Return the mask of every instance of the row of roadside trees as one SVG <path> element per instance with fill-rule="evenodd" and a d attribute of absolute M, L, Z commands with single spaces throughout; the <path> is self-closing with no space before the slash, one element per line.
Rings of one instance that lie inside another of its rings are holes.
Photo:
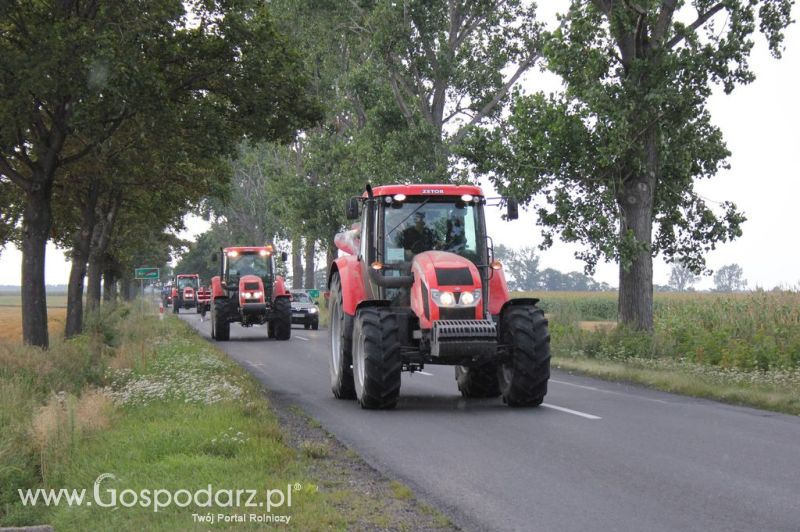
<path fill-rule="evenodd" d="M 715 85 L 728 92 L 755 79 L 747 60 L 759 33 L 777 58 L 781 54 L 784 30 L 791 22 L 791 0 L 755 1 L 647 1 L 565 0 L 557 28 L 547 31 L 538 19 L 535 5 L 520 0 L 332 2 L 311 0 L 274 0 L 270 5 L 303 49 L 313 92 L 324 104 L 323 120 L 287 146 L 249 146 L 242 160 L 266 151 L 262 175 L 269 176 L 263 186 L 278 222 L 274 234 L 293 243 L 295 267 L 300 264 L 300 251 L 313 258 L 313 247 L 327 251 L 328 264 L 334 256 L 333 235 L 345 225 L 342 206 L 346 197 L 359 193 L 366 182 L 461 182 L 487 178 L 502 194 L 515 197 L 537 213 L 546 248 L 557 238 L 579 245 L 589 276 L 600 259 L 620 264 L 619 308 L 620 320 L 635 329 L 653 330 L 653 257 L 660 255 L 697 275 L 706 271 L 705 253 L 741 235 L 745 217 L 732 202 L 710 205 L 694 191 L 694 180 L 709 178 L 728 165 L 729 150 L 706 105 Z M 540 68 L 561 76 L 565 90 L 554 94 L 525 94 L 518 81 L 536 76 Z M 217 208 L 216 217 L 229 225 L 236 215 Z"/>
<path fill-rule="evenodd" d="M 44 242 L 63 233 L 53 206 L 73 175 L 87 179 L 81 199 L 70 219 L 81 220 L 93 195 L 89 169 L 101 178 L 102 199 L 90 219 L 119 221 L 125 206 L 164 229 L 195 206 L 216 223 L 206 240 L 290 241 L 296 265 L 323 250 L 329 264 L 334 255 L 333 235 L 344 226 L 343 201 L 371 182 L 464 182 L 486 177 L 502 194 L 515 197 L 537 213 L 548 247 L 556 237 L 581 245 L 588 275 L 601 258 L 620 264 L 619 316 L 629 327 L 652 330 L 652 258 L 659 254 L 698 273 L 705 269 L 704 253 L 740 234 L 745 218 L 731 202 L 711 207 L 694 191 L 694 182 L 727 166 L 729 152 L 705 105 L 714 85 L 728 91 L 755 78 L 747 62 L 756 34 L 763 34 L 774 56 L 780 56 L 784 30 L 791 21 L 791 0 L 649 1 L 574 0 L 566 2 L 558 26 L 548 32 L 537 18 L 536 5 L 520 0 L 352 1 L 288 0 L 228 2 L 150 0 L 133 6 L 78 1 L 5 7 L 0 16 L 0 194 L 4 200 L 2 238 L 19 240 L 25 255 L 23 309 L 26 342 L 47 345 L 43 279 Z M 518 82 L 546 68 L 562 78 L 565 90 L 554 95 L 524 94 Z M 107 239 L 64 222 L 65 232 L 102 245 Z M 128 186 L 146 182 L 155 173 L 156 186 L 128 195 Z M 161 203 L 160 217 L 146 209 Z"/>
<path fill-rule="evenodd" d="M 294 46 L 279 31 L 265 4 L 259 1 L 224 2 L 153 0 L 138 2 L 86 2 L 71 0 L 60 2 L 5 2 L 0 10 L 0 190 L 3 243 L 14 242 L 22 249 L 22 317 L 24 342 L 43 347 L 49 346 L 44 270 L 46 244 L 49 240 L 66 249 L 72 261 L 66 336 L 77 334 L 82 329 L 84 279 L 88 277 L 86 300 L 90 307 L 99 304 L 101 280 L 104 276 L 111 295 L 118 279 L 130 277 L 133 266 L 165 264 L 177 241 L 171 231 L 181 227 L 184 213 L 198 207 L 206 197 L 225 194 L 231 173 L 227 160 L 244 137 L 262 141 L 291 140 L 296 130 L 316 120 L 320 108 L 308 95 L 302 62 Z"/>

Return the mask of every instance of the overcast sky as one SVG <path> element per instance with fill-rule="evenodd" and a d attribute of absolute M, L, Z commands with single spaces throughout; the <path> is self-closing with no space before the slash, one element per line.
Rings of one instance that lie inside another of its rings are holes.
<path fill-rule="evenodd" d="M 800 287 L 800 243 L 793 220 L 800 210 L 800 174 L 795 157 L 800 153 L 800 101 L 795 92 L 800 84 L 800 26 L 793 24 L 787 32 L 783 59 L 775 60 L 768 53 L 762 37 L 758 36 L 750 61 L 757 78 L 752 84 L 738 87 L 728 96 L 718 91 L 709 102 L 714 123 L 720 127 L 731 152 L 731 169 L 722 171 L 714 178 L 696 183 L 697 191 L 708 200 L 717 202 L 733 200 L 748 217 L 742 237 L 731 243 L 724 244 L 707 256 L 708 266 L 714 269 L 733 262 L 741 265 L 750 287 L 772 288 L 777 285 Z M 502 222 L 498 209 L 487 215 L 488 231 L 495 241 L 516 248 L 541 242 L 540 230 L 532 213 L 521 212 L 519 221 Z M 565 271 L 582 270 L 583 265 L 572 256 L 577 248 L 559 243 L 541 254 L 540 268 L 550 267 Z M 0 284 L 20 284 L 21 253 L 11 245 L 0 253 Z M 62 252 L 50 245 L 46 265 L 46 283 L 51 284 L 67 284 L 69 266 Z M 555 90 L 558 81 L 534 71 L 525 83 L 526 90 Z M 600 263 L 595 278 L 618 286 L 618 265 Z M 667 285 L 669 267 L 657 258 L 654 267 L 654 282 Z M 185 237 L 202 232 L 207 224 L 189 216 Z M 561 2 L 542 2 L 541 17 L 551 20 L 553 12 Z M 710 278 L 705 278 L 697 287 L 710 288 L 713 284 Z"/>

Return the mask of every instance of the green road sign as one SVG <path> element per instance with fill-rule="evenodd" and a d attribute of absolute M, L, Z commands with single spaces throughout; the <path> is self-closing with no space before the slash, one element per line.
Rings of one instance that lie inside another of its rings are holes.
<path fill-rule="evenodd" d="M 135 268 L 135 279 L 160 279 L 160 272 L 159 268 L 150 268 L 145 267 L 141 268 Z"/>
<path fill-rule="evenodd" d="M 319 298 L 320 294 L 320 290 L 316 289 L 311 289 L 307 290 L 308 295 L 313 299 L 316 300 Z"/>

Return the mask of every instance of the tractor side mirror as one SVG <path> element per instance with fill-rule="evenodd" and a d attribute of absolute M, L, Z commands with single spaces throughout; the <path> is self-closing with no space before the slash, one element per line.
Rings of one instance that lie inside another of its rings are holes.
<path fill-rule="evenodd" d="M 517 200 L 509 197 L 507 200 L 507 220 L 514 220 L 518 219 L 519 215 L 519 208 Z"/>
<path fill-rule="evenodd" d="M 212 262 L 217 262 L 218 260 L 218 254 L 217 252 L 213 252 L 211 258 Z"/>
<path fill-rule="evenodd" d="M 352 197 L 347 200 L 346 209 L 346 215 L 348 220 L 358 219 L 359 215 L 359 201 L 358 197 Z"/>
<path fill-rule="evenodd" d="M 288 260 L 288 256 L 287 252 L 283 251 L 285 252 L 281 252 L 280 257 L 282 262 L 287 262 Z"/>

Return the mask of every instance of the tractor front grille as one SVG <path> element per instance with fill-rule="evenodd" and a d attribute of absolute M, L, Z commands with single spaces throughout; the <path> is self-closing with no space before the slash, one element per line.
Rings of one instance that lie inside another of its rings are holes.
<path fill-rule="evenodd" d="M 476 306 L 463 308 L 455 307 L 439 307 L 439 316 L 441 320 L 474 320 L 476 316 Z"/>

